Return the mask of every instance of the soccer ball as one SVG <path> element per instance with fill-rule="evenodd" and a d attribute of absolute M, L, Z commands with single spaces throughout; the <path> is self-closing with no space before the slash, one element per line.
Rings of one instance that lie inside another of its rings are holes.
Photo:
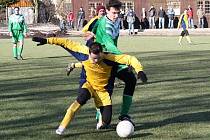
<path fill-rule="evenodd" d="M 121 121 L 117 124 L 116 131 L 119 137 L 124 138 L 128 137 L 132 135 L 133 135 L 134 131 L 134 127 L 132 123 L 131 122 L 127 120 L 122 120 L 124 121 Z"/>

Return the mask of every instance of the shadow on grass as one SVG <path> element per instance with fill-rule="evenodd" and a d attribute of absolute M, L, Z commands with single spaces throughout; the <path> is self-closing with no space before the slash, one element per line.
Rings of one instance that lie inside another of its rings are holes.
<path fill-rule="evenodd" d="M 210 111 L 205 111 L 207 112 L 201 112 L 191 113 L 185 114 L 170 118 L 160 121 L 154 122 L 147 122 L 137 126 L 136 129 L 136 130 L 149 129 L 153 128 L 160 127 L 172 124 L 181 123 L 196 123 L 200 122 L 204 123 L 206 122 L 210 122 Z"/>

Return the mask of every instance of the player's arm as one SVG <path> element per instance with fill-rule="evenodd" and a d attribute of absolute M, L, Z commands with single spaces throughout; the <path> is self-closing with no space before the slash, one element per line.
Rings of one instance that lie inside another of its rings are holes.
<path fill-rule="evenodd" d="M 36 45 L 52 44 L 54 44 L 62 47 L 67 50 L 79 53 L 86 54 L 88 55 L 89 53 L 89 48 L 86 46 L 81 44 L 81 43 L 73 41 L 69 39 L 62 38 L 58 38 L 52 37 L 53 38 L 48 38 L 44 39 L 46 38 L 37 37 L 33 37 L 32 40 L 36 42 L 38 42 L 40 43 Z"/>
<path fill-rule="evenodd" d="M 111 36 L 112 35 L 110 35 L 106 33 L 106 34 L 103 35 L 102 40 L 103 44 L 101 44 L 105 46 L 105 50 L 103 51 L 110 52 L 116 54 L 122 54 L 122 53 L 117 47 L 114 42 L 114 41 Z"/>
<path fill-rule="evenodd" d="M 66 67 L 67 75 L 68 77 L 72 71 L 76 68 L 82 68 L 82 66 L 83 66 L 81 62 L 76 62 L 78 63 L 72 63 L 68 64 L 67 69 Z"/>
<path fill-rule="evenodd" d="M 121 64 L 125 64 L 133 67 L 137 74 L 137 77 L 141 79 L 143 82 L 147 82 L 147 77 L 145 73 L 143 71 L 143 67 L 136 57 L 129 55 L 124 54 L 118 55 L 110 54 L 106 54 L 105 53 L 104 58 Z"/>
<path fill-rule="evenodd" d="M 11 18 L 10 16 L 8 26 L 8 30 L 10 34 L 11 37 L 12 35 L 12 28 L 13 24 Z"/>
<path fill-rule="evenodd" d="M 183 16 L 182 14 L 179 19 L 179 20 L 177 28 L 178 30 L 180 27 Z"/>
<path fill-rule="evenodd" d="M 25 19 L 23 15 L 22 29 L 23 27 L 23 33 L 26 33 L 24 34 L 28 33 L 28 28 L 26 22 L 25 24 Z"/>
<path fill-rule="evenodd" d="M 82 32 L 85 33 L 92 30 L 92 29 L 89 28 L 95 25 L 92 24 L 95 24 L 97 19 L 100 17 L 97 16 L 93 18 L 83 27 Z"/>

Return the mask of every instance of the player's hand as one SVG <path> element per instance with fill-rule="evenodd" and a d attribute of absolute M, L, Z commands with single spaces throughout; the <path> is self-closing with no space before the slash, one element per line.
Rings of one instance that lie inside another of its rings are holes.
<path fill-rule="evenodd" d="M 26 33 L 24 33 L 24 35 L 25 37 L 29 37 L 30 35 L 30 33 L 28 32 Z"/>
<path fill-rule="evenodd" d="M 12 32 L 9 32 L 9 36 L 13 36 Z"/>
<path fill-rule="evenodd" d="M 137 75 L 137 77 L 139 80 L 140 78 L 142 82 L 145 83 L 146 83 L 148 79 L 147 78 L 146 74 L 142 71 L 139 71 Z"/>
<path fill-rule="evenodd" d="M 87 40 L 85 41 L 89 40 L 95 36 L 95 34 L 91 32 L 88 32 L 83 35 L 85 40 Z"/>
<path fill-rule="evenodd" d="M 74 63 L 70 63 L 70 65 L 69 63 L 66 69 L 67 73 L 67 76 L 69 76 L 71 72 L 72 72 L 75 67 L 75 64 Z"/>
<path fill-rule="evenodd" d="M 33 36 L 32 41 L 36 42 L 40 42 L 37 44 L 37 46 L 47 44 L 47 39 L 40 37 L 34 37 Z"/>

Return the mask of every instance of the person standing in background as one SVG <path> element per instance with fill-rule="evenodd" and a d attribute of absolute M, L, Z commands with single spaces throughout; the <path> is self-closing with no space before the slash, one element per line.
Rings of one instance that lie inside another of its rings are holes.
<path fill-rule="evenodd" d="M 74 28 L 73 27 L 74 15 L 72 11 L 70 11 L 67 16 L 67 23 L 70 30 Z"/>
<path fill-rule="evenodd" d="M 149 10 L 148 13 L 149 11 L 149 28 L 151 29 L 155 28 L 155 20 L 156 10 L 153 5 L 152 5 Z"/>
<path fill-rule="evenodd" d="M 135 14 L 133 10 L 131 9 L 130 8 L 127 14 L 127 20 L 129 32 L 129 36 L 130 35 L 134 34 L 134 26 L 135 18 Z"/>
<path fill-rule="evenodd" d="M 194 28 L 193 17 L 193 10 L 189 4 L 187 12 L 188 16 L 189 27 L 192 28 Z"/>
<path fill-rule="evenodd" d="M 164 29 L 165 19 L 164 20 L 165 14 L 165 9 L 164 11 L 161 5 L 159 12 L 158 11 L 159 21 L 159 30 L 160 28 Z"/>
<path fill-rule="evenodd" d="M 24 38 L 27 34 L 28 30 L 25 22 L 24 16 L 20 14 L 20 9 L 19 7 L 15 7 L 14 10 L 14 14 L 12 14 L 9 18 L 9 22 L 8 27 L 9 33 L 12 38 L 13 46 L 13 57 L 18 60 L 20 59 L 23 60 L 22 53 L 23 52 Z M 17 46 L 17 44 L 19 41 L 19 46 Z"/>
<path fill-rule="evenodd" d="M 168 27 L 169 29 L 173 29 L 174 27 L 174 19 L 175 13 L 172 7 L 170 7 L 167 12 L 167 13 L 169 20 Z"/>
<path fill-rule="evenodd" d="M 83 26 L 83 25 L 85 18 L 85 12 L 81 6 L 80 8 L 77 15 L 77 31 L 79 31 Z"/>
<path fill-rule="evenodd" d="M 204 14 L 205 14 L 202 8 L 202 6 L 199 6 L 199 9 L 197 10 L 198 22 L 199 28 L 204 28 Z"/>

